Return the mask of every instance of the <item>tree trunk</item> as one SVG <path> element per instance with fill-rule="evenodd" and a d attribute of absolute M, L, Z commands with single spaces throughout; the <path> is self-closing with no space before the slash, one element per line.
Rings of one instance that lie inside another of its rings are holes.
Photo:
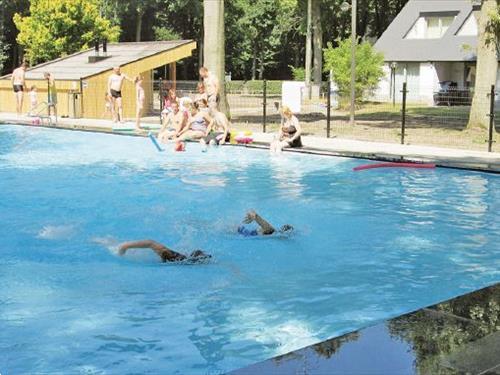
<path fill-rule="evenodd" d="M 313 81 L 316 86 L 321 84 L 322 80 L 322 76 L 323 44 L 323 32 L 321 22 L 321 1 L 313 1 L 312 18 L 312 24 L 314 25 L 313 32 Z M 319 90 L 314 90 L 314 94 L 319 94 Z"/>
<path fill-rule="evenodd" d="M 252 66 L 251 79 L 254 80 L 256 79 L 257 63 L 257 49 L 255 45 L 253 52 L 252 62 Z"/>
<path fill-rule="evenodd" d="M 204 27 L 204 49 L 203 54 L 205 67 L 216 75 L 220 83 L 220 102 L 219 104 L 220 110 L 230 117 L 229 108 L 225 91 L 225 35 L 224 12 L 224 0 L 204 0 L 204 15 L 203 19 Z"/>
<path fill-rule="evenodd" d="M 142 26 L 142 22 L 144 13 L 144 9 L 141 7 L 139 8 L 137 8 L 137 13 L 136 30 L 135 42 L 140 42 L 141 40 Z"/>
<path fill-rule="evenodd" d="M 305 66 L 305 79 L 307 88 L 307 92 L 310 93 L 311 78 L 312 46 L 312 5 L 312 0 L 307 0 L 307 19 L 306 42 L 306 46 L 305 51 L 306 49 Z M 308 97 L 310 100 L 310 96 L 308 93 Z"/>
<path fill-rule="evenodd" d="M 496 0 L 484 0 L 481 9 L 479 17 L 479 32 L 477 54 L 476 79 L 474 93 L 468 125 L 468 129 L 483 130 L 489 127 L 489 95 L 491 86 L 496 84 L 498 65 L 498 61 L 496 47 L 494 43 L 488 43 L 489 34 L 486 30 L 490 18 L 489 14 L 496 10 L 497 5 Z"/>

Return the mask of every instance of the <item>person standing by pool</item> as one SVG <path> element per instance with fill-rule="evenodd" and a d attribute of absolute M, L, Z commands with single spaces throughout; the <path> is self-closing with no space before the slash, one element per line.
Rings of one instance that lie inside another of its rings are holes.
<path fill-rule="evenodd" d="M 252 229 L 242 225 L 238 227 L 238 233 L 244 236 L 273 235 L 272 234 L 276 233 L 276 229 L 267 221 L 259 215 L 253 210 L 250 210 L 246 215 L 243 221 L 244 224 L 250 224 L 254 222 L 259 226 L 259 229 Z M 285 224 L 277 231 L 282 234 L 287 234 L 293 232 L 293 228 L 290 224 Z"/>
<path fill-rule="evenodd" d="M 134 81 L 121 72 L 121 67 L 117 66 L 113 68 L 113 73 L 109 76 L 108 81 L 108 92 L 112 99 L 112 104 L 111 111 L 112 109 L 113 123 L 119 121 L 123 123 L 122 91 L 123 82 L 126 80 L 132 82 Z M 118 107 L 118 113 L 116 113 L 116 107 Z"/>
<path fill-rule="evenodd" d="M 37 89 L 35 85 L 32 85 L 29 93 L 30 101 L 30 115 L 34 115 L 38 105 L 38 102 Z"/>
<path fill-rule="evenodd" d="M 208 135 L 207 130 L 209 125 L 212 120 L 209 115 L 205 112 L 201 112 L 197 103 L 192 103 L 190 109 L 190 115 L 187 126 L 185 128 L 178 136 L 178 140 L 182 141 L 189 140 L 200 140 Z"/>
<path fill-rule="evenodd" d="M 143 109 L 144 109 L 145 96 L 145 92 L 143 86 L 142 87 L 143 80 L 142 76 L 138 75 L 134 80 L 136 89 L 136 126 L 135 124 L 136 130 L 141 130 L 140 122 Z"/>
<path fill-rule="evenodd" d="M 209 111 L 209 114 L 212 119 L 208 127 L 207 131 L 208 135 L 203 138 L 204 144 L 215 145 L 222 145 L 229 141 L 230 137 L 230 123 L 226 115 L 215 108 L 211 108 Z"/>
<path fill-rule="evenodd" d="M 285 148 L 291 148 L 302 147 L 301 136 L 302 130 L 299 122 L 297 118 L 288 106 L 283 106 L 281 113 L 282 115 L 282 121 L 278 136 L 271 144 L 270 147 L 271 152 L 281 152 Z"/>
<path fill-rule="evenodd" d="M 51 116 L 52 111 L 51 110 L 52 108 L 55 118 L 57 118 L 57 93 L 56 82 L 54 77 L 52 73 L 46 72 L 45 71 L 44 76 L 45 77 L 43 78 L 47 80 L 48 94 L 48 102 L 47 104 L 48 116 Z"/>
<path fill-rule="evenodd" d="M 165 143 L 170 139 L 178 137 L 186 126 L 188 118 L 188 114 L 180 110 L 178 102 L 173 102 L 171 105 L 172 111 L 168 114 L 163 123 L 162 127 L 159 132 L 158 136 L 159 142 Z"/>
<path fill-rule="evenodd" d="M 27 66 L 27 62 L 23 62 L 20 66 L 13 71 L 11 79 L 13 90 L 16 100 L 16 106 L 17 116 L 21 115 L 22 111 L 24 95 L 24 91 L 26 86 L 25 81 L 25 74 Z"/>
<path fill-rule="evenodd" d="M 162 244 L 152 240 L 142 240 L 129 242 L 124 243 L 119 246 L 119 255 L 124 256 L 127 250 L 135 248 L 144 248 L 153 250 L 156 254 L 160 256 L 162 262 L 181 262 L 196 263 L 205 262 L 212 257 L 210 255 L 205 253 L 201 250 L 197 250 L 193 251 L 190 255 L 185 255 L 177 252 L 169 248 Z"/>
<path fill-rule="evenodd" d="M 199 71 L 200 77 L 203 80 L 204 90 L 207 96 L 208 106 L 210 108 L 218 108 L 219 94 L 220 87 L 219 85 L 219 81 L 217 77 L 205 67 L 201 67 Z"/>

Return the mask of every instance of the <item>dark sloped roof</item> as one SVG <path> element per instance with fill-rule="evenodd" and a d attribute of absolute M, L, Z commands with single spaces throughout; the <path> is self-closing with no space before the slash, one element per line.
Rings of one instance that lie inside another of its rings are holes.
<path fill-rule="evenodd" d="M 405 61 L 409 62 L 432 61 L 476 61 L 477 36 L 460 36 L 456 35 L 473 10 L 472 0 L 410 0 L 376 43 L 374 47 L 385 55 L 385 61 Z M 439 39 L 405 39 L 405 37 L 422 13 L 445 13 L 452 12 L 457 14 L 456 18 L 443 37 Z"/>
<path fill-rule="evenodd" d="M 53 72 L 58 80 L 77 80 L 95 75 L 110 70 L 115 66 L 119 66 L 134 62 L 193 42 L 192 40 L 177 40 L 175 41 L 135 42 L 113 43 L 108 43 L 107 50 L 108 58 L 94 63 L 89 63 L 89 57 L 94 55 L 94 49 L 87 50 L 55 60 L 35 66 L 26 71 L 26 79 L 43 79 L 43 72 Z"/>

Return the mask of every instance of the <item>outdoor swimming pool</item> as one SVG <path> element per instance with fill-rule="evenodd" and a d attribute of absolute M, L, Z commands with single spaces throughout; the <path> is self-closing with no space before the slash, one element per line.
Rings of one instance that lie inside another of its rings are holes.
<path fill-rule="evenodd" d="M 374 170 L 354 173 L 351 168 L 365 161 L 343 158 L 290 154 L 272 157 L 265 151 L 225 147 L 202 153 L 199 145 L 189 144 L 187 153 L 157 152 L 147 138 L 9 126 L 0 127 L 0 373 L 44 372 L 77 373 L 222 373 L 500 281 L 500 176 L 457 170 Z M 163 264 L 150 251 L 135 251 L 122 258 L 112 251 L 117 242 L 150 237 L 185 253 L 199 247 L 214 255 L 212 264 L 194 266 Z M 275 225 L 291 223 L 297 230 L 291 238 L 241 238 L 234 231 L 249 208 L 254 208 Z"/>

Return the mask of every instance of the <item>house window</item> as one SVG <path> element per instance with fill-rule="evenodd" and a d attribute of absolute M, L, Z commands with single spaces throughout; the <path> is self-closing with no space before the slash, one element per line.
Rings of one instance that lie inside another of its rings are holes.
<path fill-rule="evenodd" d="M 408 39 L 437 39 L 442 38 L 455 19 L 457 14 L 426 15 L 422 15 L 422 13 L 418 19 L 407 34 L 405 38 Z"/>
<path fill-rule="evenodd" d="M 477 36 L 478 34 L 478 24 L 477 20 L 479 11 L 474 11 L 476 12 L 471 13 L 469 17 L 466 20 L 457 33 L 458 36 Z"/>

